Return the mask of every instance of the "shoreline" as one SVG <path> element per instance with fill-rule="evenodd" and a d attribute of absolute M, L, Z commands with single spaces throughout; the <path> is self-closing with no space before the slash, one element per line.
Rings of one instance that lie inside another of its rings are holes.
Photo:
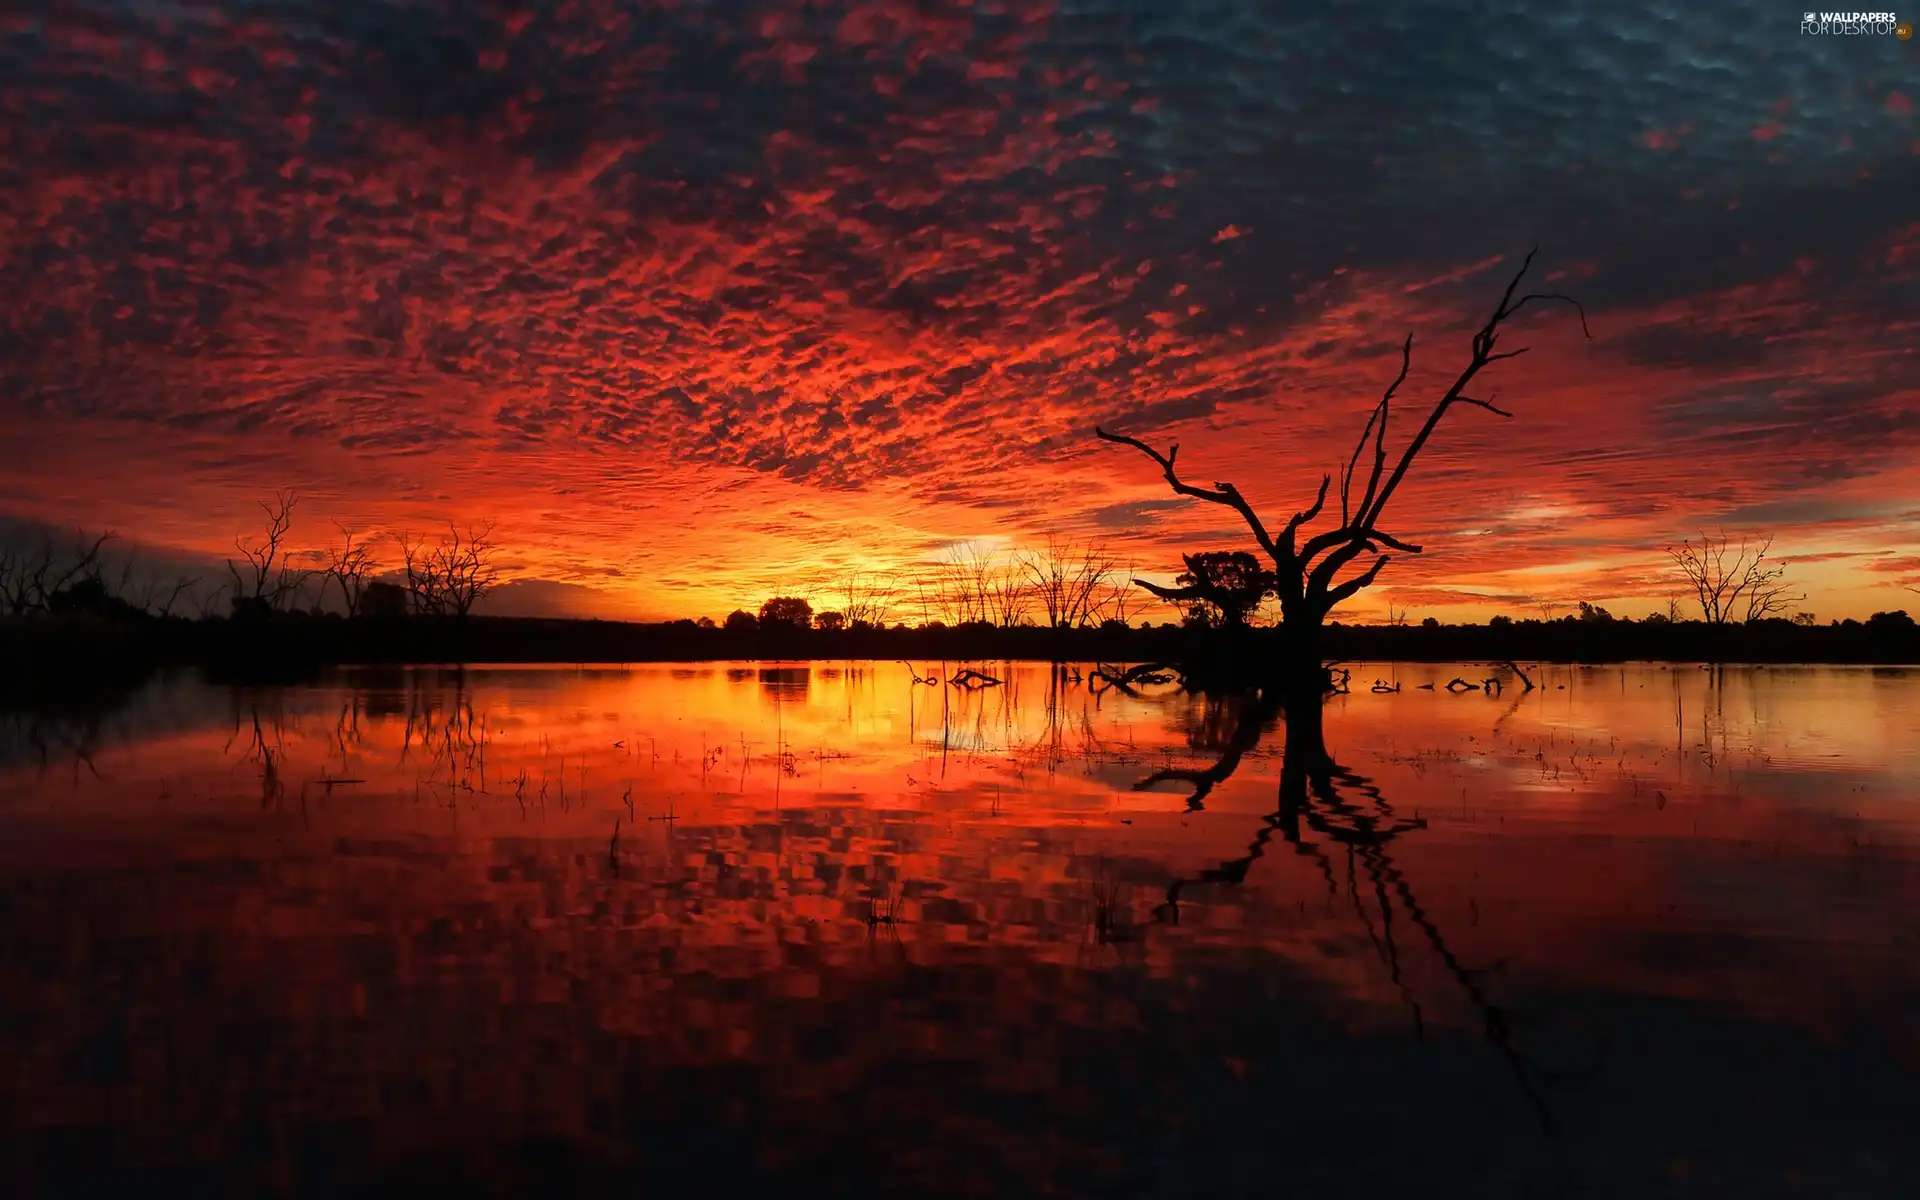
<path fill-rule="evenodd" d="M 547 618 L 476 617 L 456 622 L 294 615 L 255 621 L 115 620 L 77 616 L 0 620 L 0 681 L 9 691 L 124 683 L 163 667 L 200 666 L 217 678 L 266 679 L 330 666 L 698 663 L 736 661 L 824 662 L 858 660 L 1097 662 L 1177 662 L 1232 669 L 1283 657 L 1289 640 L 1281 629 L 1222 631 L 1176 627 L 1071 629 L 971 626 L 905 629 L 742 631 L 700 628 L 691 622 L 656 624 Z M 1593 665 L 1636 662 L 1689 663 L 1920 666 L 1920 628 L 1901 618 L 1806 627 L 1778 621 L 1716 627 L 1698 623 L 1531 621 L 1465 626 L 1328 626 L 1320 633 L 1319 658 L 1332 662 L 1530 662 Z"/>

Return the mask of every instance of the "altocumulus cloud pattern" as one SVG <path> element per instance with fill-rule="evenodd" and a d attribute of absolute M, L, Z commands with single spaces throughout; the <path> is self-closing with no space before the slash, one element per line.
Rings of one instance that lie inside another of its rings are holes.
<path fill-rule="evenodd" d="M 923 556 L 953 537 L 1106 531 L 1159 567 L 1219 514 L 1191 511 L 1086 437 L 1094 420 L 1184 442 L 1183 458 L 1278 507 L 1305 501 L 1415 333 L 1417 383 L 1458 365 L 1461 336 L 1526 247 L 1588 307 L 1597 341 L 1546 318 L 1523 330 L 1541 348 L 1500 375 L 1516 422 L 1460 421 L 1395 531 L 1414 539 L 1472 531 L 1470 543 L 1395 569 L 1401 597 L 1441 604 L 1527 596 L 1517 565 L 1598 570 L 1653 595 L 1656 548 L 1701 522 L 1760 523 L 1823 555 L 1829 588 L 1862 597 L 1919 569 L 1912 555 L 1864 549 L 1916 536 L 1920 490 L 1906 472 L 1920 446 L 1915 330 L 1920 138 L 1910 97 L 1911 42 L 1799 37 L 1799 13 L 1702 4 L 1570 12 L 1560 5 L 1391 6 L 1289 13 L 1236 3 L 218 3 L 27 2 L 0 19 L 0 433 L 18 452 L 0 503 L 18 521 L 88 521 L 186 552 L 218 550 L 261 490 L 299 485 L 320 514 L 393 529 L 437 514 L 497 515 L 520 572 L 574 606 L 672 614 L 709 610 L 797 571 Z"/>

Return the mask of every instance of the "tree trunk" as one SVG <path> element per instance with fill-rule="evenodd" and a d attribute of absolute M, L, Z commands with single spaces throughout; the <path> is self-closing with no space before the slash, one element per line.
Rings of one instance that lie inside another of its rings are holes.
<path fill-rule="evenodd" d="M 1303 603 L 1292 606 L 1283 614 L 1280 643 L 1269 666 L 1274 684 L 1282 689 L 1288 700 L 1310 694 L 1317 702 L 1326 690 L 1327 677 L 1322 664 L 1321 652 L 1324 612 L 1309 611 Z"/>
<path fill-rule="evenodd" d="M 1284 747 L 1278 797 L 1278 827 L 1288 842 L 1298 844 L 1301 839 L 1300 819 L 1310 808 L 1313 795 L 1331 785 L 1332 760 L 1325 745 L 1322 696 L 1317 688 L 1310 696 L 1299 693 L 1288 696 L 1284 711 Z"/>

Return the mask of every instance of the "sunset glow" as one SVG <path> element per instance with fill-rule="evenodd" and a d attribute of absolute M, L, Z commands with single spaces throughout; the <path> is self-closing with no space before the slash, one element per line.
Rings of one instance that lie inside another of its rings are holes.
<path fill-rule="evenodd" d="M 1530 310 L 1508 337 L 1533 351 L 1488 376 L 1511 419 L 1457 411 L 1394 503 L 1393 532 L 1425 547 L 1336 615 L 1371 620 L 1390 605 L 1455 621 L 1589 600 L 1630 616 L 1663 609 L 1674 589 L 1662 548 L 1703 528 L 1770 536 L 1820 620 L 1914 606 L 1920 563 L 1920 131 L 1912 107 L 1914 45 L 1890 38 L 1791 39 L 1731 8 L 1686 17 L 1310 12 L 1282 20 L 1248 6 L 862 3 L 612 4 L 123 5 L 28 0 L 0 19 L 0 521 L 115 530 L 152 559 L 217 563 L 275 488 L 299 490 L 296 550 L 331 542 L 336 522 L 375 535 L 492 520 L 509 576 L 491 611 L 653 618 L 702 616 L 941 558 L 955 542 L 1101 538 L 1156 579 L 1177 572 L 1181 550 L 1251 548 L 1229 512 L 1176 499 L 1143 459 L 1092 439 L 1095 422 L 1180 446 L 1192 479 L 1231 481 L 1282 521 L 1343 458 L 1413 333 L 1412 404 L 1460 369 L 1468 335 L 1533 244 L 1543 288 L 1576 294 L 1590 321 Z"/>

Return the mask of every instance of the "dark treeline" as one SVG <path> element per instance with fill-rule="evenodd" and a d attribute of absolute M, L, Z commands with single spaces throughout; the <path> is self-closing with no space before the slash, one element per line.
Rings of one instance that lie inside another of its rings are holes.
<path fill-rule="evenodd" d="M 651 623 L 475 616 L 459 619 L 285 615 L 271 620 L 111 618 L 87 614 L 0 623 L 0 679 L 15 685 L 39 676 L 136 677 L 160 665 L 201 665 L 236 674 L 258 675 L 325 664 L 430 663 L 627 662 L 774 658 L 789 659 L 1021 660 L 1234 662 L 1264 660 L 1282 646 L 1287 631 L 1276 628 L 1224 630 L 1182 625 L 1059 628 L 989 625 L 826 629 L 777 626 L 743 628 L 683 621 Z M 1718 625 L 1693 621 L 1505 620 L 1476 625 L 1345 626 L 1334 622 L 1324 630 L 1322 649 L 1335 660 L 1610 662 L 1624 660 L 1920 664 L 1920 627 L 1903 611 L 1817 626 L 1778 620 Z"/>

